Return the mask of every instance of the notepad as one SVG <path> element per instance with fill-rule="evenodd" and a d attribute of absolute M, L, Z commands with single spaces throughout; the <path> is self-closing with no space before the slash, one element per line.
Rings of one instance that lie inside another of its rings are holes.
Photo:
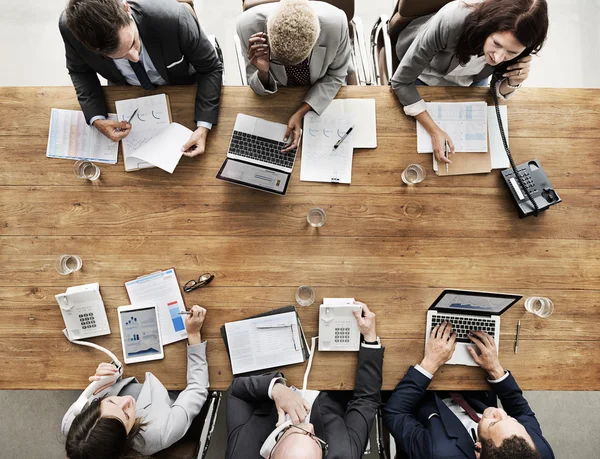
<path fill-rule="evenodd" d="M 93 126 L 87 124 L 82 111 L 66 110 L 52 108 L 46 156 L 50 158 L 56 158 L 78 160 L 87 160 L 104 163 L 113 164 L 117 163 L 118 149 L 118 144 L 105 136 Z M 109 114 L 108 119 L 117 120 L 117 115 Z"/>
<path fill-rule="evenodd" d="M 124 283 L 132 306 L 157 305 L 162 341 L 164 345 L 179 341 L 187 338 L 187 332 L 184 325 L 183 316 L 178 313 L 186 311 L 185 306 L 174 268 L 163 271 L 158 271 Z"/>
<path fill-rule="evenodd" d="M 305 360 L 306 344 L 299 323 L 297 313 L 293 309 L 288 312 L 260 316 L 239 321 L 226 323 L 224 327 L 224 334 L 234 375 L 249 373 L 254 371 L 280 367 L 286 365 L 300 363 Z"/>
<path fill-rule="evenodd" d="M 427 110 L 435 122 L 451 139 L 457 152 L 467 152 L 480 153 L 488 151 L 488 144 L 487 105 L 485 101 L 479 102 L 435 102 L 427 103 Z M 417 153 L 432 153 L 433 149 L 430 136 L 421 123 L 417 122 Z"/>
<path fill-rule="evenodd" d="M 182 155 L 181 147 L 190 139 L 192 131 L 176 123 L 171 123 L 171 115 L 168 97 L 165 93 L 156 95 L 118 101 L 115 103 L 117 111 L 118 119 L 128 121 L 135 112 L 135 115 L 131 122 L 131 131 L 122 141 L 125 170 L 130 171 L 154 167 L 158 167 L 170 173 L 174 171 Z"/>

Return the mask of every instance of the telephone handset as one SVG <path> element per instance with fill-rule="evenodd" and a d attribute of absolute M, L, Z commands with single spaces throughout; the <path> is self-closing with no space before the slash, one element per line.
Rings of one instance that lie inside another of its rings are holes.
<path fill-rule="evenodd" d="M 520 218 L 526 217 L 530 215 L 538 216 L 540 212 L 545 210 L 549 207 L 562 201 L 556 192 L 552 187 L 548 178 L 537 159 L 516 166 L 509 149 L 501 118 L 496 86 L 509 66 L 516 63 L 518 59 L 530 54 L 531 50 L 526 50 L 520 56 L 499 66 L 493 73 L 490 84 L 490 89 L 494 99 L 495 109 L 502 141 L 511 166 L 512 167 L 501 172 L 501 173 L 517 204 Z"/>

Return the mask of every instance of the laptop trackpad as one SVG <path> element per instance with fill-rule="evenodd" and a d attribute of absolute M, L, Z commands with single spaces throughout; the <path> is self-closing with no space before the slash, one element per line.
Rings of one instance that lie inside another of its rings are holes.
<path fill-rule="evenodd" d="M 470 347 L 476 348 L 476 346 L 463 343 L 457 343 L 455 351 L 450 361 L 446 362 L 449 364 L 457 364 L 473 366 L 477 366 L 477 365 L 471 356 L 467 349 Z"/>
<path fill-rule="evenodd" d="M 277 141 L 282 142 L 286 132 L 287 126 L 283 124 L 279 123 L 270 122 L 262 119 L 256 119 L 256 123 L 254 127 L 254 135 L 265 138 Z"/>
<path fill-rule="evenodd" d="M 257 122 L 257 118 L 246 115 L 241 113 L 237 115 L 234 127 L 234 130 L 237 131 L 246 133 L 251 134 L 254 132 L 256 123 Z"/>

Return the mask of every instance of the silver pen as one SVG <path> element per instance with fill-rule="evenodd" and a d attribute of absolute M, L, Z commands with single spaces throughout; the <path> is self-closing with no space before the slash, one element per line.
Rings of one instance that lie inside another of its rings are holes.
<path fill-rule="evenodd" d="M 346 138 L 352 131 L 354 127 L 355 126 L 351 126 L 341 139 L 334 145 L 333 149 L 336 150 Z"/>
<path fill-rule="evenodd" d="M 449 146 L 447 138 L 445 141 L 445 158 L 448 159 L 449 157 Z M 447 161 L 446 163 L 446 174 L 448 174 L 449 170 L 449 165 Z"/>

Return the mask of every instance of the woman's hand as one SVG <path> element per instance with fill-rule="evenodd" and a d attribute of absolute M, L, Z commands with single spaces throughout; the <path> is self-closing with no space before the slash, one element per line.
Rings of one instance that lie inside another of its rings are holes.
<path fill-rule="evenodd" d="M 455 153 L 455 149 L 452 141 L 450 137 L 440 128 L 436 126 L 430 134 L 432 143 L 433 150 L 436 160 L 440 163 L 447 163 L 451 164 L 453 162 L 445 156 L 445 141 L 448 140 L 449 150 L 449 155 Z"/>
<path fill-rule="evenodd" d="M 530 71 L 531 63 L 533 56 L 529 55 L 519 59 L 516 63 L 507 67 L 507 71 L 502 76 L 508 78 L 508 83 L 513 86 L 516 86 L 523 83 L 528 77 Z"/>
<path fill-rule="evenodd" d="M 91 376 L 88 378 L 90 382 L 99 381 L 102 377 L 107 376 L 114 376 L 118 372 L 118 368 L 115 365 L 103 362 L 98 365 L 95 375 Z M 98 389 L 94 392 L 94 396 L 95 395 L 107 388 L 113 385 L 116 381 L 116 378 Z"/>
<path fill-rule="evenodd" d="M 198 305 L 194 305 L 190 311 L 188 311 L 192 313 L 186 315 L 184 322 L 185 327 L 188 334 L 188 342 L 190 345 L 199 344 L 201 341 L 201 331 L 205 318 L 207 312 L 205 308 L 201 307 Z"/>
<path fill-rule="evenodd" d="M 266 33 L 262 32 L 254 33 L 249 39 L 248 48 L 248 58 L 251 64 L 255 66 L 259 72 L 264 75 L 268 74 L 270 66 L 269 58 L 270 50 Z"/>

